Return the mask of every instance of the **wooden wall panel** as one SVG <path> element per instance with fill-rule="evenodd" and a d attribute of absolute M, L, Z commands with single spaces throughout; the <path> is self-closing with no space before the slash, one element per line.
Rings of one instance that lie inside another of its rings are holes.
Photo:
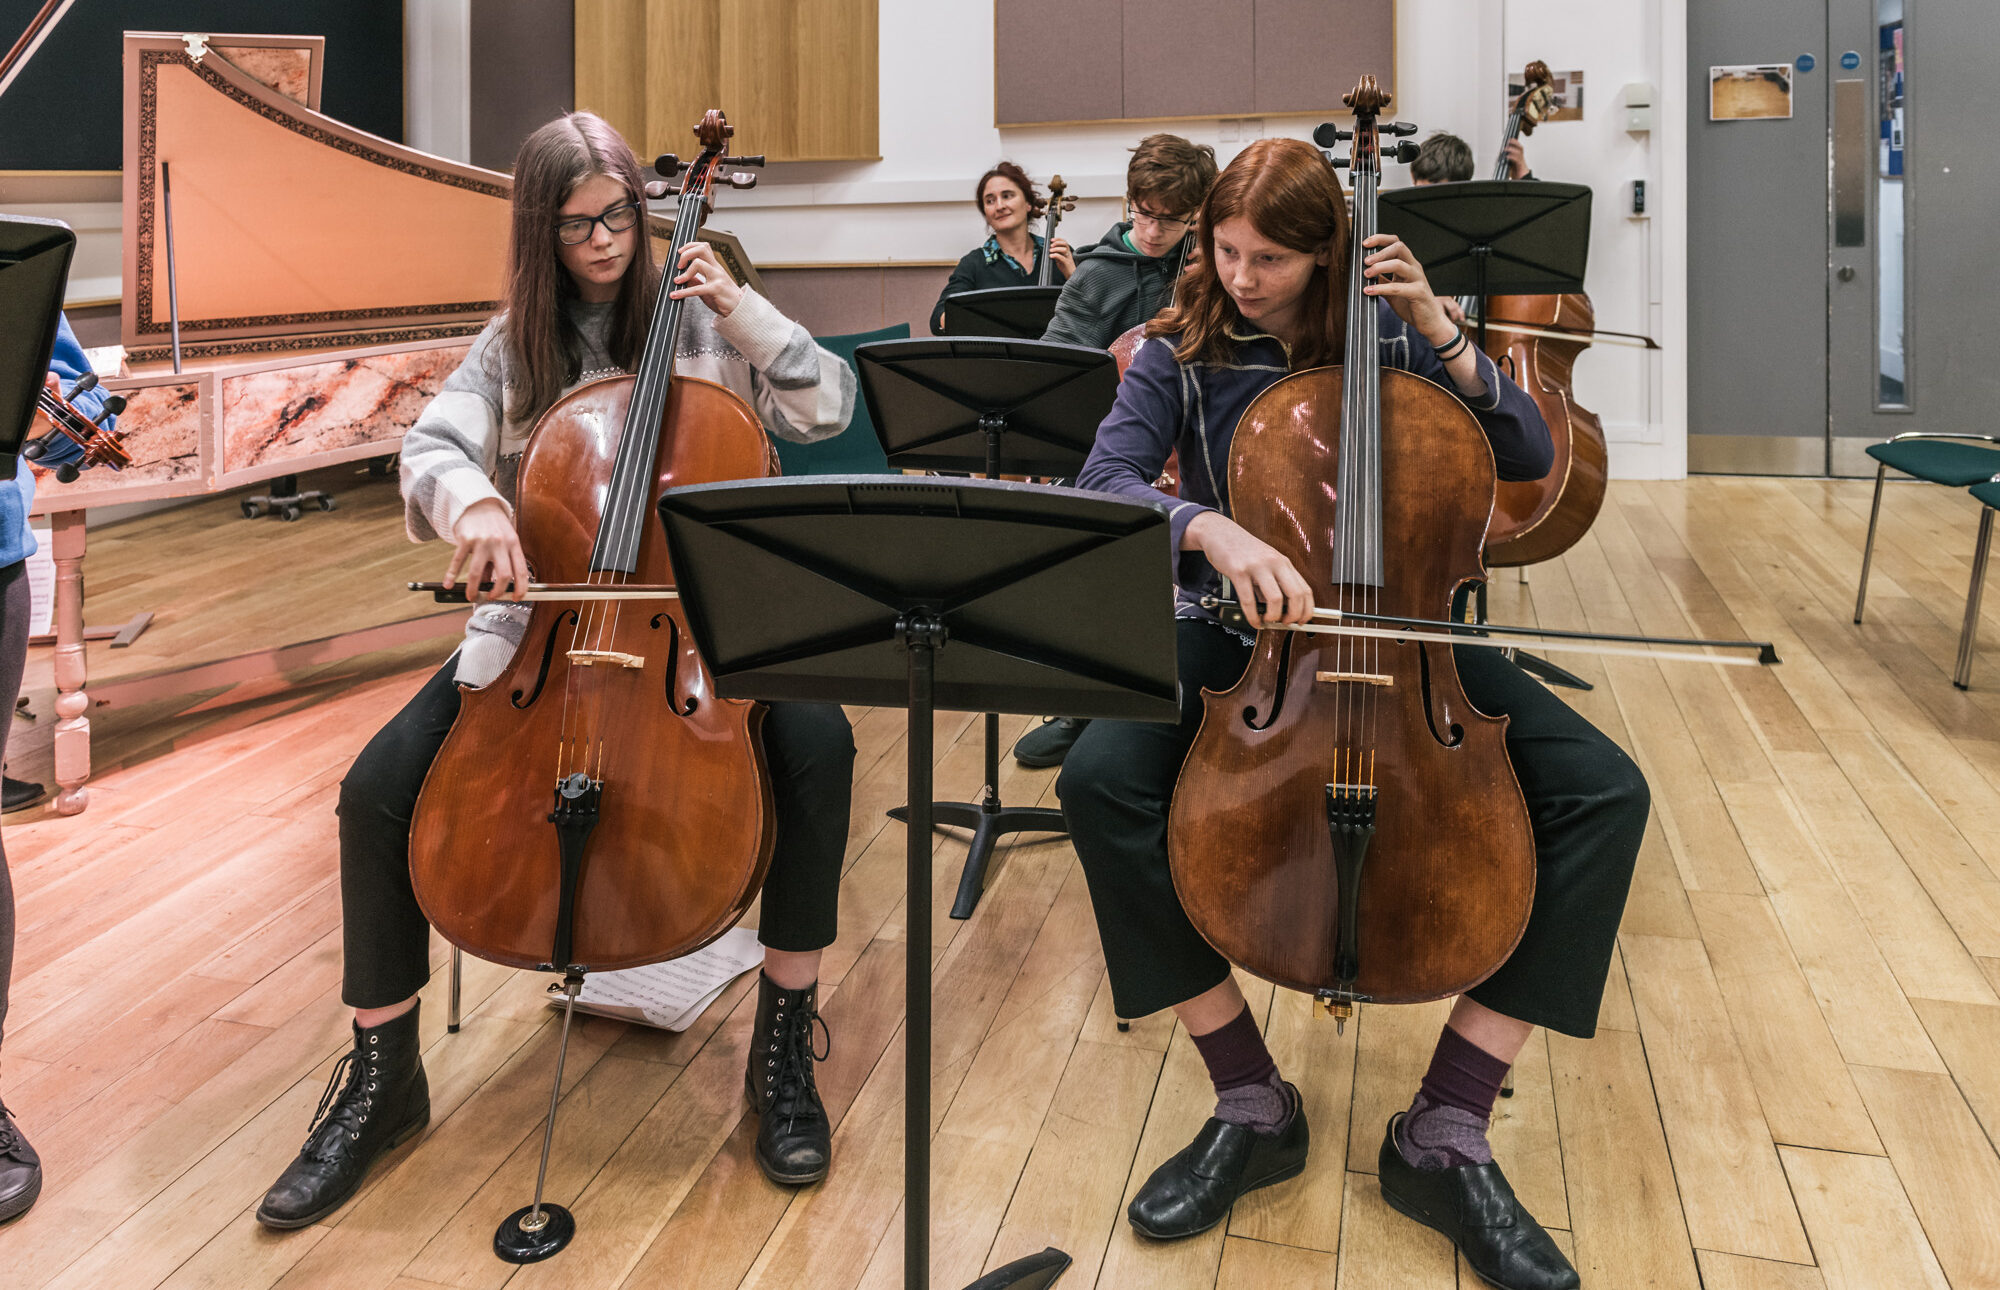
<path fill-rule="evenodd" d="M 1343 110 L 1341 96 L 1352 89 L 1362 73 L 1373 74 L 1384 87 L 1394 87 L 1395 0 L 1255 0 L 1254 111 L 1259 114 L 1334 112 Z"/>
<path fill-rule="evenodd" d="M 741 151 L 764 154 L 772 161 L 873 159 L 879 156 L 877 0 L 591 0 L 576 7 L 577 104 L 599 112 L 622 131 L 645 160 L 667 150 L 685 157 L 695 150 L 690 130 L 707 108 L 721 106 L 736 129 Z"/>
<path fill-rule="evenodd" d="M 1122 34 L 1124 0 L 995 0 L 996 122 L 1003 124 L 1114 119 L 1124 116 Z"/>
<path fill-rule="evenodd" d="M 644 151 L 638 140 L 647 136 L 647 0 L 590 0 L 576 6 L 574 53 L 575 81 L 575 107 L 601 116 L 634 143 L 635 150 Z"/>
<path fill-rule="evenodd" d="M 1253 0 L 1125 0 L 1123 51 L 1123 117 L 1249 116 L 1255 104 L 1253 38 L 1257 26 Z"/>

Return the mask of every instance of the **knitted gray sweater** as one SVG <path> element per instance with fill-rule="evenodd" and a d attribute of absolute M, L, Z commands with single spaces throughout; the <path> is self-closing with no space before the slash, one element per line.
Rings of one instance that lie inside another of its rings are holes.
<path fill-rule="evenodd" d="M 400 463 L 407 532 L 413 541 L 453 537 L 454 526 L 467 507 L 485 499 L 497 500 L 512 513 L 516 472 L 532 426 L 507 418 L 509 378 L 506 348 L 498 339 L 505 315 L 492 320 L 474 341 L 462 363 L 403 439 Z M 844 361 L 816 345 L 809 334 L 754 291 L 747 291 L 727 318 L 720 318 L 698 298 L 685 302 L 675 372 L 719 383 L 745 399 L 772 433 L 794 442 L 810 442 L 836 434 L 848 425 L 856 395 L 853 372 Z M 457 681 L 480 687 L 498 677 L 519 644 L 527 619 L 526 605 L 486 604 L 474 612 L 458 656 Z M 611 305 L 575 303 L 568 307 L 585 345 L 578 384 L 621 373 L 605 352 Z"/>

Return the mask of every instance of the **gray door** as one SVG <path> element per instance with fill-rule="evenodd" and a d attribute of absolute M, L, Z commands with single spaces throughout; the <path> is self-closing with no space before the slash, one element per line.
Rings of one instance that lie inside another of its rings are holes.
<path fill-rule="evenodd" d="M 1784 474 L 1873 474 L 1864 446 L 1908 430 L 1984 432 L 2000 383 L 1989 304 L 2000 250 L 1992 135 L 2000 126 L 2000 83 L 1984 65 L 2000 42 L 2000 6 L 1978 0 L 1689 0 L 1690 470 Z M 1790 118 L 1758 115 L 1783 109 L 1779 80 L 1790 80 Z M 1763 72 L 1713 72 L 1718 67 L 1761 67 Z"/>

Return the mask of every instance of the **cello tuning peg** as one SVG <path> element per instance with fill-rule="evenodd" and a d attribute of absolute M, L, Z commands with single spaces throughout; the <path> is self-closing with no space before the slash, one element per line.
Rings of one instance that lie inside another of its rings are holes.
<path fill-rule="evenodd" d="M 722 164 L 758 167 L 766 165 L 766 154 L 761 154 L 743 156 L 726 156 L 721 159 Z"/>
<path fill-rule="evenodd" d="M 1392 160 L 1402 164 L 1409 164 L 1416 160 L 1420 152 L 1420 146 L 1415 142 L 1405 139 L 1395 145 L 1389 154 Z"/>
<path fill-rule="evenodd" d="M 749 189 L 755 186 L 758 180 L 758 176 L 752 173 L 741 171 L 729 173 L 724 179 L 724 182 L 734 189 Z"/>
<path fill-rule="evenodd" d="M 105 418 L 123 413 L 127 405 L 127 399 L 121 395 L 112 395 L 105 400 L 102 411 L 96 421 L 100 426 Z"/>
<path fill-rule="evenodd" d="M 56 468 L 54 473 L 58 481 L 65 484 L 74 482 L 79 476 L 79 467 L 73 462 L 66 462 Z"/>
<path fill-rule="evenodd" d="M 84 372 L 71 387 L 70 396 L 72 398 L 87 392 L 96 387 L 99 380 L 98 375 L 94 372 Z"/>
<path fill-rule="evenodd" d="M 646 183 L 643 188 L 646 198 L 653 200 L 658 200 L 677 193 L 678 189 L 664 181 L 657 180 Z"/>
<path fill-rule="evenodd" d="M 670 179 L 681 173 L 685 168 L 685 164 L 674 154 L 668 153 L 657 156 L 654 166 L 656 172 L 664 178 Z"/>
<path fill-rule="evenodd" d="M 1382 127 L 1382 132 L 1388 134 L 1399 137 L 1411 136 L 1418 132 L 1419 126 L 1415 123 L 1396 121 Z"/>
<path fill-rule="evenodd" d="M 1346 157 L 1334 157 L 1329 159 L 1331 166 L 1336 169 L 1348 169 L 1351 165 L 1351 159 Z"/>
<path fill-rule="evenodd" d="M 1324 149 L 1338 142 L 1352 139 L 1352 131 L 1339 128 L 1335 122 L 1325 122 L 1315 128 L 1313 135 L 1314 142 Z"/>

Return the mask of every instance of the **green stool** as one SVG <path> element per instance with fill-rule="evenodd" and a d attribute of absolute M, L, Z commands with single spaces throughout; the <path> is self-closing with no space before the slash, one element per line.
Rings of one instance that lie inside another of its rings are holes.
<path fill-rule="evenodd" d="M 1983 504 L 1976 541 L 1965 616 L 1953 683 L 1960 689 L 1968 689 L 1972 663 L 1976 645 L 1977 630 L 1991 537 L 1996 509 L 2000 509 L 2000 474 L 1992 479 L 1972 486 L 1969 491 L 1973 498 Z"/>
<path fill-rule="evenodd" d="M 1920 480 L 1962 489 L 2000 476 L 2000 441 L 1991 436 L 1967 434 L 1933 434 L 1910 432 L 1870 446 L 1864 451 L 1879 462 L 1853 620 L 1861 624 L 1886 471 L 1891 467 Z"/>
<path fill-rule="evenodd" d="M 806 445 L 772 437 L 785 476 L 840 474 L 896 474 L 888 465 L 866 405 L 857 394 L 848 429 L 827 439 Z M 856 347 L 877 341 L 908 338 L 911 330 L 906 322 L 876 331 L 816 338 L 817 344 L 843 359 L 853 370 Z"/>

